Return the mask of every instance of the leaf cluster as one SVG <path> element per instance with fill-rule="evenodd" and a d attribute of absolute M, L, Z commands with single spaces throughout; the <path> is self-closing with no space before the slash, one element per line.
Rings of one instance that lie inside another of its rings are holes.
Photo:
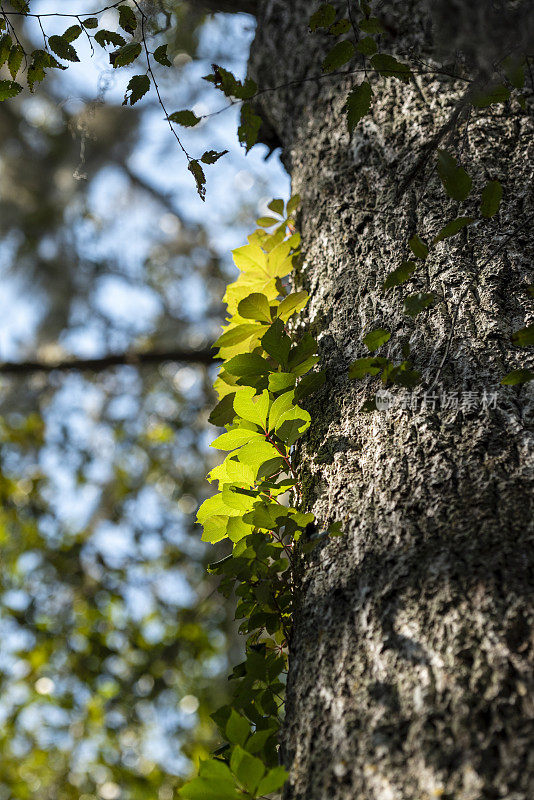
<path fill-rule="evenodd" d="M 209 569 L 221 578 L 220 590 L 227 598 L 235 591 L 238 601 L 235 617 L 242 620 L 239 630 L 246 638 L 246 658 L 232 672 L 233 701 L 212 715 L 226 741 L 217 759 L 201 764 L 199 776 L 182 788 L 180 797 L 255 798 L 279 790 L 287 777 L 284 769 L 278 766 L 277 735 L 282 715 L 293 599 L 293 570 L 298 551 L 307 552 L 324 537 L 309 538 L 305 534 L 315 517 L 299 509 L 301 491 L 294 464 L 293 447 L 310 426 L 311 417 L 298 402 L 322 385 L 325 376 L 314 368 L 318 361 L 316 341 L 308 334 L 297 338 L 289 324 L 292 317 L 304 308 L 308 299 L 306 292 L 289 292 L 286 279 L 299 255 L 300 235 L 294 232 L 294 216 L 300 199 L 294 195 L 285 206 L 278 198 L 269 204 L 270 215 L 258 219 L 258 228 L 248 238 L 248 243 L 232 252 L 240 274 L 224 294 L 229 316 L 215 345 L 223 362 L 215 384 L 219 400 L 209 420 L 226 429 L 211 445 L 228 453 L 223 461 L 209 473 L 209 480 L 218 484 L 218 492 L 203 503 L 196 518 L 203 527 L 202 540 L 214 543 L 227 539 L 232 543 L 232 552 Z M 340 533 L 334 525 L 330 533 Z"/>

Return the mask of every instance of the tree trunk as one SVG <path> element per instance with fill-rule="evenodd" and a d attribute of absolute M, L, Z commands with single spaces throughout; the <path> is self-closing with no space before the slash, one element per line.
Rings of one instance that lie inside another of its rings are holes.
<path fill-rule="evenodd" d="M 462 114 L 446 147 L 459 155 L 475 181 L 472 197 L 462 208 L 447 198 L 435 171 L 436 153 L 405 189 L 400 188 L 432 135 L 448 120 L 466 85 L 445 75 L 423 74 L 412 84 L 369 76 L 374 92 L 372 111 L 349 137 L 343 107 L 348 90 L 362 79 L 360 75 L 304 80 L 321 74 L 320 62 L 332 40 L 307 31 L 307 21 L 314 8 L 307 0 L 262 0 L 249 70 L 262 86 L 291 85 L 263 95 L 261 111 L 283 142 L 283 159 L 303 200 L 301 219 L 304 259 L 297 281 L 311 293 L 308 327 L 318 339 L 328 383 L 309 405 L 313 426 L 300 452 L 305 501 L 322 525 L 341 519 L 346 534 L 302 559 L 291 648 L 283 754 L 290 773 L 286 800 L 423 800 L 438 797 L 460 800 L 529 800 L 534 797 L 533 588 L 533 383 L 511 389 L 498 386 L 507 371 L 527 364 L 527 351 L 511 346 L 511 333 L 532 321 L 533 308 L 525 286 L 532 282 L 534 126 L 530 83 L 526 111 L 516 101 Z M 362 413 L 359 408 L 379 387 L 376 380 L 348 381 L 350 361 L 368 354 L 361 337 L 379 325 L 394 332 L 384 353 L 400 362 L 402 340 L 409 340 L 414 366 L 423 373 L 422 392 L 435 381 L 434 392 L 460 392 L 458 408 L 424 406 Z M 505 193 L 501 212 L 437 246 L 411 283 L 384 293 L 381 286 L 387 274 L 410 256 L 406 243 L 416 232 L 428 239 L 457 214 L 478 215 L 480 191 L 489 178 L 501 181 Z M 387 29 L 383 50 L 401 57 L 412 48 L 428 65 L 434 48 L 427 4 L 419 0 L 386 0 L 378 12 Z M 402 296 L 415 291 L 436 291 L 440 300 L 413 320 L 402 312 Z M 497 408 L 481 408 L 482 393 L 497 392 Z"/>

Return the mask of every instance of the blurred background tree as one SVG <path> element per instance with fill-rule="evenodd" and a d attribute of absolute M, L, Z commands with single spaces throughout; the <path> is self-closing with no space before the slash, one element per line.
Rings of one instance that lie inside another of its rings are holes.
<path fill-rule="evenodd" d="M 0 264 L 3 290 L 0 302 L 0 361 L 22 364 L 17 374 L 1 374 L 0 469 L 0 800 L 31 798 L 124 800 L 147 798 L 170 800 L 196 760 L 218 744 L 209 713 L 224 701 L 228 668 L 239 656 L 231 608 L 225 607 L 205 569 L 218 554 L 202 545 L 193 517 L 208 491 L 204 476 L 213 463 L 208 448 L 211 369 L 207 363 L 169 361 L 78 371 L 38 371 L 29 362 L 181 349 L 206 352 L 222 321 L 224 284 L 234 276 L 228 250 L 239 245 L 251 221 L 273 195 L 287 194 L 287 180 L 276 156 L 265 163 L 266 147 L 258 147 L 245 159 L 235 140 L 236 108 L 213 118 L 208 137 L 201 126 L 187 134 L 199 149 L 214 142 L 231 152 L 212 171 L 207 204 L 201 204 L 152 95 L 131 109 L 122 106 L 128 70 L 113 72 L 103 51 L 40 84 L 36 93 L 2 104 L 0 119 Z M 155 2 L 143 4 L 153 27 L 167 42 L 173 69 L 162 71 L 160 88 L 171 107 L 192 107 L 201 115 L 220 109 L 216 91 L 200 81 L 215 60 L 243 76 L 254 23 L 251 15 L 211 13 L 208 3 Z M 41 34 L 35 20 L 20 20 L 20 39 L 33 47 Z M 40 0 L 31 9 L 43 13 L 58 11 L 57 2 Z M 96 10 L 77 0 L 68 0 L 73 14 Z M 116 11 L 109 10 L 106 28 L 118 27 Z"/>

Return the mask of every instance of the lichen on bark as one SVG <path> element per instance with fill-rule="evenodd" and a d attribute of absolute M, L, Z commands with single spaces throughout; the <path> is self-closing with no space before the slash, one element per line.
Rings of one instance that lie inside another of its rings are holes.
<path fill-rule="evenodd" d="M 310 403 L 314 430 L 301 449 L 301 467 L 308 501 L 321 524 L 342 520 L 346 535 L 302 559 L 291 648 L 283 755 L 290 772 L 286 800 L 421 800 L 438 796 L 458 800 L 526 800 L 534 796 L 533 591 L 534 405 L 532 387 L 499 389 L 499 380 L 510 369 L 524 364 L 525 353 L 510 345 L 511 332 L 532 321 L 532 304 L 524 288 L 531 282 L 534 257 L 532 169 L 534 163 L 532 86 L 525 110 L 515 102 L 465 113 L 448 143 L 473 175 L 475 189 L 464 210 L 474 211 L 486 179 L 498 179 L 506 192 L 499 217 L 476 225 L 438 246 L 409 290 L 439 293 L 439 301 L 413 320 L 402 313 L 402 290 L 382 291 L 383 279 L 408 256 L 407 242 L 414 233 L 431 236 L 459 210 L 444 193 L 432 160 L 399 196 L 399 188 L 433 133 L 447 120 L 466 87 L 462 82 L 437 73 L 429 4 L 420 0 L 390 0 L 376 5 L 386 21 L 386 45 L 400 57 L 417 56 L 425 66 L 412 84 L 370 76 L 374 94 L 372 111 L 349 137 L 343 113 L 345 97 L 360 75 L 317 79 L 327 38 L 306 32 L 311 5 L 303 0 L 261 0 L 249 70 L 262 86 L 289 86 L 261 96 L 261 110 L 283 143 L 282 158 L 303 201 L 300 223 L 305 257 L 299 280 L 311 292 L 308 325 L 320 322 L 319 344 L 328 383 Z M 497 409 L 393 410 L 363 414 L 359 409 L 376 387 L 371 380 L 350 382 L 346 371 L 352 359 L 366 354 L 362 336 L 378 325 L 394 332 L 384 352 L 399 360 L 401 341 L 409 341 L 413 360 L 428 387 L 446 355 L 436 388 L 443 391 L 499 392 Z M 451 323 L 463 294 L 450 342 Z"/>

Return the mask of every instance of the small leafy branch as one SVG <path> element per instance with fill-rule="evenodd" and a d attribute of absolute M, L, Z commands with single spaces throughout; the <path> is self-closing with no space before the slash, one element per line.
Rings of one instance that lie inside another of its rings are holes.
<path fill-rule="evenodd" d="M 230 677 L 233 685 L 233 703 L 218 710 L 213 716 L 226 742 L 213 759 L 201 763 L 198 776 L 179 790 L 182 799 L 237 800 L 263 797 L 281 789 L 288 774 L 279 764 L 277 737 L 283 713 L 293 602 L 294 572 L 298 558 L 329 536 L 339 534 L 338 523 L 322 534 L 309 535 L 315 516 L 300 509 L 301 489 L 294 461 L 294 445 L 310 426 L 310 414 L 297 403 L 324 384 L 324 373 L 314 369 L 318 362 L 316 341 L 307 333 L 297 338 L 290 326 L 290 320 L 305 307 L 309 296 L 304 292 L 289 292 L 287 278 L 299 254 L 300 236 L 294 232 L 293 217 L 300 199 L 294 195 L 286 205 L 278 198 L 268 205 L 273 216 L 262 217 L 246 245 L 232 252 L 241 275 L 226 291 L 225 298 L 230 316 L 216 344 L 223 362 L 215 386 L 220 398 L 209 419 L 213 424 L 227 428 L 211 445 L 228 453 L 223 462 L 209 473 L 209 480 L 218 482 L 219 492 L 202 503 L 197 518 L 203 529 L 202 540 L 213 543 L 228 539 L 232 544 L 232 553 L 210 567 L 210 572 L 221 577 L 220 590 L 227 598 L 234 590 L 238 600 L 236 618 L 243 619 L 239 631 L 246 636 L 246 660 L 235 667 Z"/>
<path fill-rule="evenodd" d="M 228 151 L 219 152 L 211 150 L 205 152 L 198 158 L 193 158 L 185 147 L 175 128 L 175 123 L 190 127 L 199 121 L 191 111 L 169 114 L 160 92 L 155 73 L 155 62 L 161 67 L 170 68 L 172 64 L 167 53 L 167 44 L 161 44 L 152 51 L 149 46 L 148 18 L 138 0 L 132 0 L 132 6 L 120 1 L 105 6 L 95 11 L 79 14 L 60 12 L 39 14 L 31 13 L 29 0 L 11 0 L 10 5 L 16 10 L 6 10 L 4 3 L 0 2 L 0 67 L 6 64 L 12 80 L 0 80 L 0 102 L 15 97 L 23 91 L 23 85 L 19 82 L 25 74 L 28 89 L 33 92 L 36 84 L 44 80 L 49 70 L 66 70 L 69 65 L 80 61 L 75 43 L 81 37 L 87 39 L 94 55 L 96 45 L 109 52 L 109 61 L 114 69 L 125 68 L 144 61 L 144 72 L 132 76 L 127 85 L 123 105 L 133 105 L 143 98 L 153 87 L 171 131 L 187 161 L 188 168 L 194 178 L 199 196 L 204 200 L 206 179 L 203 166 L 213 164 Z M 30 53 L 26 52 L 17 34 L 12 18 L 21 17 L 37 19 L 43 38 L 43 47 L 35 49 Z M 66 18 L 71 23 L 61 35 L 47 35 L 44 25 L 49 17 Z M 111 31 L 101 27 L 99 19 L 103 13 L 114 9 L 119 13 L 118 22 L 122 32 Z"/>

